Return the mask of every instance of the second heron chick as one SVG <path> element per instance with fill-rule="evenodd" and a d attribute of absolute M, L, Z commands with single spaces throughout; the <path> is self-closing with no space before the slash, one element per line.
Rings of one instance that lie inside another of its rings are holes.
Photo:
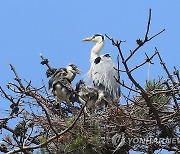
<path fill-rule="evenodd" d="M 85 113 L 89 115 L 87 109 L 87 108 L 91 111 L 93 111 L 103 108 L 103 106 L 108 104 L 109 103 L 110 103 L 108 99 L 107 101 L 106 95 L 105 93 L 99 90 L 95 87 L 84 84 L 86 83 L 82 80 L 81 80 L 76 84 L 76 88 L 75 90 L 77 94 L 77 100 L 84 105 L 85 103 L 86 105 L 85 109 Z"/>

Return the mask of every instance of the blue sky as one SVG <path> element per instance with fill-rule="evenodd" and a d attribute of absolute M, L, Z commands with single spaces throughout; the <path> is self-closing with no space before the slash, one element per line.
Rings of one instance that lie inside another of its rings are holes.
<path fill-rule="evenodd" d="M 180 67 L 179 61 L 180 53 L 179 39 L 180 33 L 180 8 L 179 10 L 180 1 L 176 0 L 172 1 L 168 1 L 161 0 L 157 1 L 129 0 L 124 1 L 120 0 L 107 1 L 99 0 L 78 0 L 74 1 L 64 0 L 33 0 L 29 1 L 19 0 L 1 0 L 0 5 L 0 85 L 4 87 L 9 82 L 13 80 L 14 75 L 10 69 L 9 64 L 13 64 L 21 77 L 27 80 L 32 80 L 32 84 L 36 86 L 42 86 L 42 78 L 47 82 L 45 74 L 45 66 L 40 65 L 40 60 L 39 53 L 42 53 L 44 57 L 48 57 L 52 66 L 55 67 L 63 67 L 71 63 L 75 63 L 81 70 L 85 74 L 88 70 L 90 66 L 89 62 L 90 50 L 93 44 L 91 43 L 82 43 L 81 40 L 96 33 L 108 34 L 116 39 L 122 39 L 127 41 L 121 46 L 125 55 L 128 55 L 129 51 L 135 48 L 136 44 L 135 40 L 139 38 L 143 38 L 145 33 L 149 9 L 152 8 L 152 18 L 150 30 L 150 36 L 165 28 L 167 30 L 143 47 L 130 62 L 130 66 L 134 66 L 145 59 L 144 52 L 148 53 L 150 55 L 154 53 L 154 47 L 158 48 L 168 68 L 172 71 L 174 65 L 179 69 Z M 166 76 L 163 71 L 156 58 L 153 62 L 156 63 L 151 67 L 150 78 L 157 78 L 158 75 L 167 77 Z M 118 53 L 115 47 L 111 45 L 110 41 L 106 39 L 106 44 L 101 53 L 110 53 L 115 61 Z M 137 76 L 138 81 L 143 84 L 147 76 L 147 67 L 145 66 L 142 70 L 135 72 L 134 76 Z M 1 98 L 0 97 L 0 102 L 3 107 L 9 106 L 10 105 Z M 125 75 L 121 78 L 126 81 L 127 79 Z M 77 78 L 78 81 L 82 76 Z"/>
<path fill-rule="evenodd" d="M 152 8 L 152 22 L 150 30 L 150 34 L 154 34 L 165 28 L 166 31 L 141 49 L 142 53 L 138 54 L 131 62 L 132 66 L 140 62 L 144 59 L 144 52 L 147 52 L 150 56 L 154 51 L 154 47 L 157 47 L 161 53 L 163 58 L 170 69 L 175 65 L 179 68 L 178 58 L 180 54 L 179 51 L 179 42 L 178 37 L 180 33 L 179 26 L 179 21 L 180 11 L 178 5 L 178 1 L 168 2 L 169 1 L 147 2 L 143 3 L 141 0 L 135 1 L 99 1 L 88 1 L 78 0 L 74 2 L 70 1 L 54 0 L 22 1 L 24 0 L 10 1 L 1 0 L 0 4 L 0 73 L 2 74 L 0 84 L 3 85 L 12 80 L 13 75 L 9 68 L 9 63 L 13 64 L 22 77 L 33 81 L 38 85 L 44 76 L 45 67 L 39 65 L 40 60 L 39 53 L 43 53 L 44 57 L 48 57 L 52 65 L 56 67 L 60 67 L 65 66 L 70 63 L 74 63 L 81 69 L 84 74 L 89 70 L 89 60 L 90 50 L 93 44 L 91 43 L 83 43 L 80 41 L 82 38 L 90 36 L 96 33 L 108 34 L 116 39 L 125 39 L 127 42 L 122 45 L 125 55 L 136 46 L 135 40 L 144 36 L 146 27 L 149 8 Z M 112 47 L 110 42 L 106 39 L 106 44 L 102 52 L 103 53 L 110 53 L 115 60 L 118 53 L 116 48 Z M 154 77 L 153 70 L 152 69 L 151 75 L 152 79 Z"/>

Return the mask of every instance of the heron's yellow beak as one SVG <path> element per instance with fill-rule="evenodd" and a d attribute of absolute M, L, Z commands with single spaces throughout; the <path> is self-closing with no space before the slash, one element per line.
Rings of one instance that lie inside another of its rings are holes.
<path fill-rule="evenodd" d="M 92 37 L 87 38 L 81 40 L 84 42 L 85 41 L 92 41 Z"/>

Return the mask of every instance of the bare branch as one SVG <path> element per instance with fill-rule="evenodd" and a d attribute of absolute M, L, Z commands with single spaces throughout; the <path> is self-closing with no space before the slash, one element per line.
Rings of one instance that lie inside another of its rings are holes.
<path fill-rule="evenodd" d="M 131 68 L 130 73 L 142 66 L 147 63 L 151 63 L 150 62 L 154 57 L 157 53 L 156 50 L 155 52 L 151 57 L 147 57 L 147 59 L 142 63 L 136 66 L 132 69 Z"/>
<path fill-rule="evenodd" d="M 10 65 L 11 69 L 14 73 L 15 75 L 15 79 L 20 85 L 22 89 L 26 89 L 25 88 L 22 83 L 21 80 L 16 72 L 16 71 L 13 65 L 11 63 Z"/>
<path fill-rule="evenodd" d="M 41 55 L 43 54 L 40 54 L 41 60 L 42 58 L 41 64 L 44 65 L 45 64 L 48 68 L 48 69 L 52 70 L 51 65 L 50 67 L 48 59 L 46 59 Z"/>
<path fill-rule="evenodd" d="M 55 139 L 61 136 L 71 130 L 74 126 L 80 117 L 83 112 L 85 107 L 87 103 L 87 101 L 85 104 L 81 109 L 78 115 L 71 125 L 67 128 L 61 132 L 56 135 L 58 136 L 54 136 L 50 138 L 46 141 L 38 145 L 32 146 L 26 146 L 21 149 L 15 149 L 11 151 L 7 152 L 7 154 L 11 154 L 15 153 L 20 152 L 23 150 L 27 150 L 36 149 L 42 147 L 46 145 Z"/>
<path fill-rule="evenodd" d="M 151 8 L 149 11 L 149 15 L 147 27 L 145 37 L 143 41 L 141 40 L 139 44 L 138 42 L 138 46 L 132 51 L 131 52 L 129 56 L 125 59 L 125 62 L 127 62 L 140 48 L 146 43 L 154 38 L 166 30 L 164 29 L 162 30 L 153 36 L 149 38 L 148 37 L 150 27 L 151 19 Z"/>
<path fill-rule="evenodd" d="M 146 40 L 148 40 L 148 35 L 150 27 L 151 19 L 151 9 L 149 9 L 149 15 L 148 22 L 147 29 L 144 40 L 148 41 Z"/>

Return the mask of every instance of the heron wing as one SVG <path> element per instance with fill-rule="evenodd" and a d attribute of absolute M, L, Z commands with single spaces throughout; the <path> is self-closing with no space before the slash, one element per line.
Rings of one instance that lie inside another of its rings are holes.
<path fill-rule="evenodd" d="M 52 92 L 52 90 L 54 82 L 55 82 L 59 81 L 57 80 L 64 77 L 67 75 L 67 71 L 66 68 L 61 68 L 57 69 L 50 79 L 48 83 L 49 87 L 49 91 Z"/>
<path fill-rule="evenodd" d="M 69 91 L 73 91 L 73 87 L 72 86 L 66 78 L 60 78 L 56 79 L 52 84 L 54 90 L 54 86 L 57 84 L 60 84 L 62 88 L 64 88 Z"/>
<path fill-rule="evenodd" d="M 100 89 L 100 90 L 104 90 L 108 92 L 113 99 L 114 100 L 115 100 L 120 97 L 120 87 L 118 83 L 117 84 L 116 79 L 118 79 L 118 72 L 115 68 L 115 66 L 112 59 L 109 54 L 105 54 L 95 59 L 94 63 L 92 67 L 92 79 L 94 83 L 94 85 Z"/>

